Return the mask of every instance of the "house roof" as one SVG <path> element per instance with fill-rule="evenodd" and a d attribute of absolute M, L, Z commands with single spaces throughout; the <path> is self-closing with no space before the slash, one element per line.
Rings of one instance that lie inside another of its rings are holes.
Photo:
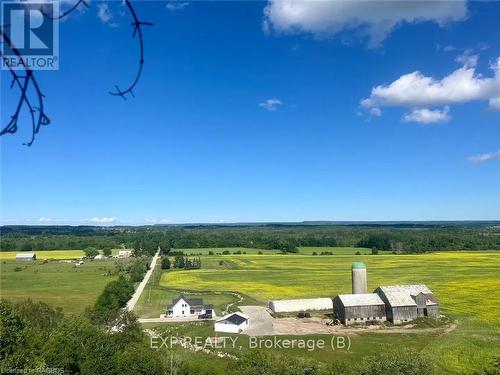
<path fill-rule="evenodd" d="M 249 316 L 245 314 L 238 312 L 230 314 L 229 314 L 216 321 L 216 323 L 221 323 L 239 325 L 245 321 L 249 319 Z"/>
<path fill-rule="evenodd" d="M 384 303 L 378 294 L 374 293 L 370 293 L 366 294 L 352 294 L 338 295 L 338 297 L 342 303 L 346 307 L 362 306 L 379 305 L 384 305 Z"/>
<path fill-rule="evenodd" d="M 207 309 L 213 309 L 213 305 L 203 305 L 203 299 L 201 298 L 187 298 L 183 295 L 179 295 L 178 297 L 172 300 L 172 303 L 167 305 L 167 309 L 170 309 L 182 299 L 192 308 L 199 307 Z"/>

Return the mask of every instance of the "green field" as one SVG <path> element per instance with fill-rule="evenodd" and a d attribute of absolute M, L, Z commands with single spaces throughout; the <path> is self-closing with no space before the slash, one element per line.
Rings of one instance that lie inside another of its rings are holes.
<path fill-rule="evenodd" d="M 333 296 L 340 293 L 351 293 L 350 264 L 356 260 L 363 260 L 367 266 L 369 289 L 373 290 L 379 285 L 425 283 L 433 290 L 441 306 L 442 313 L 459 322 L 457 329 L 445 335 L 436 336 L 417 334 L 392 335 L 382 334 L 365 334 L 358 338 L 357 346 L 346 357 L 351 358 L 385 344 L 412 346 L 429 353 L 437 360 L 443 372 L 458 373 L 468 373 L 480 368 L 500 350 L 500 317 L 497 307 L 500 296 L 500 252 L 439 252 L 420 255 L 341 255 L 337 256 L 275 255 L 217 256 L 204 258 L 202 270 L 179 271 L 175 270 L 163 273 L 159 285 L 171 288 L 198 291 L 239 291 L 264 305 L 269 299 L 327 296 Z"/>
<path fill-rule="evenodd" d="M 239 297 L 231 293 L 227 293 L 223 292 L 215 293 L 208 291 L 193 292 L 189 289 L 173 289 L 160 285 L 162 272 L 159 261 L 155 271 L 143 292 L 134 310 L 137 315 L 142 318 L 157 318 L 164 311 L 167 304 L 171 303 L 171 300 L 179 296 L 181 293 L 190 298 L 203 298 L 205 303 L 213 304 L 217 315 L 221 315 L 222 311 L 226 310 L 229 304 L 234 304 L 240 301 Z M 250 304 L 257 302 L 242 295 L 243 303 Z M 234 308 L 230 310 L 236 310 Z"/>
<path fill-rule="evenodd" d="M 46 263 L 40 260 L 34 261 L 19 261 L 3 260 L 0 264 L 0 294 L 2 298 L 13 301 L 18 301 L 29 298 L 36 301 L 42 301 L 54 307 L 61 306 L 66 313 L 79 313 L 84 311 L 86 307 L 92 305 L 107 283 L 115 279 L 115 265 L 113 260 L 99 260 L 87 262 L 80 267 L 76 267 L 71 263 L 66 263 L 59 261 L 50 261 Z"/>
<path fill-rule="evenodd" d="M 248 254 L 258 254 L 260 251 L 264 254 L 275 254 L 281 252 L 278 250 L 262 249 L 254 248 L 232 247 L 227 247 L 225 248 L 173 248 L 172 251 L 182 251 L 186 255 L 200 255 L 198 254 L 207 255 L 211 250 L 215 254 L 220 253 L 221 255 L 223 251 L 228 251 L 232 254 L 238 251 L 245 252 Z"/>
<path fill-rule="evenodd" d="M 16 254 L 23 253 L 35 253 L 38 260 L 49 259 L 54 259 L 58 260 L 65 259 L 76 259 L 85 255 L 83 250 L 44 250 L 42 251 L 30 251 L 26 252 L 20 251 L 14 251 L 0 252 L 0 260 L 15 260 Z M 112 249 L 112 255 L 118 254 L 119 249 Z M 102 254 L 102 251 L 99 252 Z"/>

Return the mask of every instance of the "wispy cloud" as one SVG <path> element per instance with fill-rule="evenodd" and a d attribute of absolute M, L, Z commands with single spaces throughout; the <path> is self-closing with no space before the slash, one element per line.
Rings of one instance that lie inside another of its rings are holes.
<path fill-rule="evenodd" d="M 477 155 L 469 157 L 468 160 L 473 163 L 482 163 L 500 157 L 500 150 L 496 150 L 498 151 L 488 152 L 490 153 L 484 153 Z"/>
<path fill-rule="evenodd" d="M 172 12 L 182 10 L 188 6 L 189 4 L 189 2 L 183 2 L 171 1 L 173 2 L 168 2 L 166 6 L 166 9 Z"/>
<path fill-rule="evenodd" d="M 97 15 L 100 20 L 104 23 L 108 23 L 113 17 L 110 10 L 109 11 L 109 7 L 107 3 L 102 3 L 98 4 L 98 11 Z"/>
<path fill-rule="evenodd" d="M 112 223 L 118 220 L 117 219 L 116 217 L 94 217 L 89 220 L 90 222 L 99 223 Z"/>
<path fill-rule="evenodd" d="M 427 124 L 442 123 L 447 122 L 452 118 L 449 114 L 449 107 L 445 106 L 442 110 L 438 109 L 429 109 L 425 108 L 417 109 L 405 114 L 402 119 L 403 122 L 414 122 L 422 124 Z"/>
<path fill-rule="evenodd" d="M 46 217 L 41 217 L 37 220 L 40 222 L 49 222 L 53 221 L 53 219 Z"/>
<path fill-rule="evenodd" d="M 277 107 L 283 104 L 281 100 L 274 98 L 270 98 L 272 99 L 268 99 L 261 103 L 259 103 L 259 105 L 269 111 L 275 111 L 279 108 Z"/>

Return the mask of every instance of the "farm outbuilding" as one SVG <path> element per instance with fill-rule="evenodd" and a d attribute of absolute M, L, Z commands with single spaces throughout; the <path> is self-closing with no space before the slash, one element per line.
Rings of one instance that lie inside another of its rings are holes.
<path fill-rule="evenodd" d="M 19 253 L 17 254 L 16 255 L 16 260 L 31 261 L 36 260 L 36 254 L 34 253 Z"/>
<path fill-rule="evenodd" d="M 225 316 L 218 320 L 214 324 L 214 331 L 218 332 L 239 333 L 248 327 L 249 323 L 249 316 L 239 312 L 235 312 L 237 313 L 232 313 Z"/>
<path fill-rule="evenodd" d="M 312 298 L 310 299 L 302 299 L 280 300 L 275 300 L 269 301 L 268 306 L 271 311 L 275 313 L 290 312 L 308 311 L 321 310 L 331 310 L 333 307 L 333 302 L 331 298 Z"/>
<path fill-rule="evenodd" d="M 386 304 L 386 309 L 387 319 L 396 324 L 413 320 L 417 318 L 426 316 L 439 317 L 439 306 L 431 290 L 425 285 L 422 284 L 418 285 L 404 285 L 382 286 L 378 287 L 375 291 Z"/>
<path fill-rule="evenodd" d="M 360 323 L 381 322 L 386 320 L 386 310 L 384 301 L 375 293 L 369 293 L 365 294 L 353 294 L 337 295 L 333 300 L 333 310 L 334 318 L 338 319 L 345 325 Z"/>

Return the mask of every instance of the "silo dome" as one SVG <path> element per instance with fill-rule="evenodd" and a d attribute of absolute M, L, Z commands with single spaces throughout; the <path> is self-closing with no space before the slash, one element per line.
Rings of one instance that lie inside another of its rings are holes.
<path fill-rule="evenodd" d="M 366 269 L 366 267 L 364 263 L 360 261 L 355 261 L 357 262 L 353 262 L 352 267 L 352 269 Z"/>

